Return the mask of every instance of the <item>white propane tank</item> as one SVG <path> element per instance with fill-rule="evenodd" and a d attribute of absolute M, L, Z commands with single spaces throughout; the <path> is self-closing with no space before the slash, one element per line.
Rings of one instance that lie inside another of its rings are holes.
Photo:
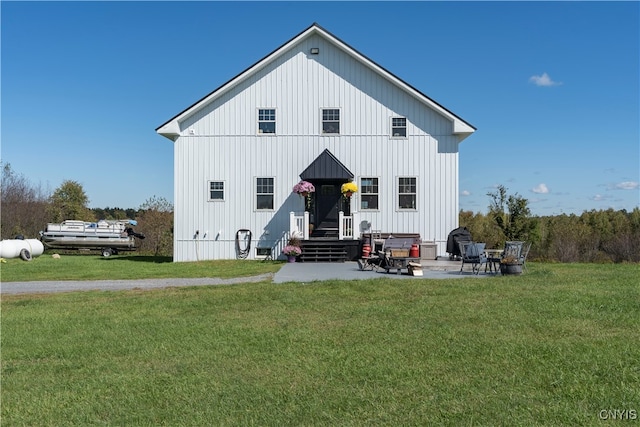
<path fill-rule="evenodd" d="M 28 248 L 30 251 L 32 256 L 36 257 L 42 255 L 44 251 L 44 246 L 42 242 L 40 240 L 36 239 L 27 239 L 24 241 L 28 244 Z"/>
<path fill-rule="evenodd" d="M 13 239 L 9 240 L 4 240 L 0 241 L 0 258 L 12 259 L 13 258 L 21 257 L 26 260 L 42 255 L 44 251 L 44 247 L 41 241 L 34 239 L 27 239 L 23 240 L 19 239 Z M 23 254 L 23 250 L 28 251 L 28 255 L 25 251 Z"/>
<path fill-rule="evenodd" d="M 0 258 L 10 259 L 18 257 L 22 248 L 21 241 L 19 240 L 2 240 L 0 243 Z"/>

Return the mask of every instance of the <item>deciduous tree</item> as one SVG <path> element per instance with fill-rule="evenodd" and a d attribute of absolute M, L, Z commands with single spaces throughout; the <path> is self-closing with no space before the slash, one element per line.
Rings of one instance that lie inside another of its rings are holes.
<path fill-rule="evenodd" d="M 137 218 L 138 222 L 137 231 L 145 235 L 145 239 L 141 241 L 140 251 L 151 253 L 156 256 L 171 256 L 173 252 L 173 205 L 164 198 L 154 196 L 141 204 Z"/>
<path fill-rule="evenodd" d="M 496 192 L 490 192 L 486 194 L 492 198 L 489 207 L 489 216 L 492 217 L 498 227 L 502 232 L 507 241 L 518 240 L 532 240 L 534 232 L 536 227 L 536 223 L 531 216 L 530 210 L 528 206 L 528 200 L 517 194 L 511 195 L 507 195 L 507 188 L 499 184 Z"/>
<path fill-rule="evenodd" d="M 69 219 L 88 221 L 95 221 L 96 219 L 92 211 L 87 207 L 89 200 L 82 186 L 79 182 L 71 180 L 65 180 L 54 192 L 51 198 L 51 203 L 49 207 L 49 212 L 53 222 L 58 222 Z"/>
<path fill-rule="evenodd" d="M 2 225 L 1 232 L 2 239 L 12 239 L 19 235 L 28 238 L 37 238 L 39 231 L 43 230 L 48 221 L 46 209 L 48 204 L 48 194 L 42 187 L 33 185 L 24 175 L 14 172 L 9 163 L 2 164 L 2 178 L 0 194 L 1 214 L 0 221 Z"/>

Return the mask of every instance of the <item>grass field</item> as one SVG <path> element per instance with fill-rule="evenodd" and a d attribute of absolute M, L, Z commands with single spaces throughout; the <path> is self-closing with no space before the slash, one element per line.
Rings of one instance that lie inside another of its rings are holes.
<path fill-rule="evenodd" d="M 94 255 L 64 255 L 59 259 L 55 259 L 46 254 L 26 263 L 18 258 L 6 260 L 0 267 L 0 279 L 4 282 L 39 281 L 50 280 L 98 280 L 102 279 L 121 280 L 129 280 L 155 278 L 190 278 L 211 277 L 226 278 L 258 275 L 278 271 L 282 264 L 278 262 L 270 262 L 243 260 L 226 260 L 172 263 L 172 257 L 159 257 L 132 255 L 114 256 L 107 258 Z"/>
<path fill-rule="evenodd" d="M 467 425 L 550 426 L 601 425 L 605 421 L 640 420 L 640 265 L 531 264 L 524 276 L 429 280 L 324 281 L 305 285 L 265 283 L 143 291 L 85 292 L 38 296 L 2 296 L 2 425 L 56 426 L 73 425 L 159 425 L 182 426 L 223 425 L 295 426 L 306 425 Z"/>

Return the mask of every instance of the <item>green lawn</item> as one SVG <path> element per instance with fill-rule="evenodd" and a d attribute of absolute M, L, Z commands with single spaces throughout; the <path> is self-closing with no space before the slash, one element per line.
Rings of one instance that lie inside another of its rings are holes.
<path fill-rule="evenodd" d="M 303 285 L 266 283 L 143 291 L 87 292 L 32 296 L 2 296 L 2 425 L 56 426 L 77 425 L 201 426 L 206 425 L 311 426 L 342 425 L 425 425 L 550 426 L 603 425 L 602 417 L 619 410 L 640 420 L 640 267 L 636 264 L 614 265 L 530 264 L 528 273 L 519 277 L 458 278 L 449 280 L 412 280 L 328 281 Z"/>
<path fill-rule="evenodd" d="M 173 263 L 171 257 L 160 257 L 133 255 L 114 256 L 107 258 L 95 255 L 62 255 L 60 259 L 55 259 L 46 254 L 27 262 L 17 258 L 8 260 L 0 265 L 0 279 L 4 282 L 37 281 L 52 280 L 98 280 L 102 279 L 121 280 L 157 278 L 190 278 L 211 277 L 226 278 L 259 275 L 265 273 L 272 273 L 278 271 L 282 263 L 275 261 L 225 260 Z"/>

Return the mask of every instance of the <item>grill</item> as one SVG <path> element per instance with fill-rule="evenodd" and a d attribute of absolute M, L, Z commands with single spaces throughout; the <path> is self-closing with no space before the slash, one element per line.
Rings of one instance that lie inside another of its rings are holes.
<path fill-rule="evenodd" d="M 451 259 L 456 256 L 461 257 L 459 242 L 468 242 L 472 241 L 471 233 L 469 231 L 466 227 L 460 227 L 455 229 L 449 233 L 447 243 L 447 251 L 450 255 Z"/>

